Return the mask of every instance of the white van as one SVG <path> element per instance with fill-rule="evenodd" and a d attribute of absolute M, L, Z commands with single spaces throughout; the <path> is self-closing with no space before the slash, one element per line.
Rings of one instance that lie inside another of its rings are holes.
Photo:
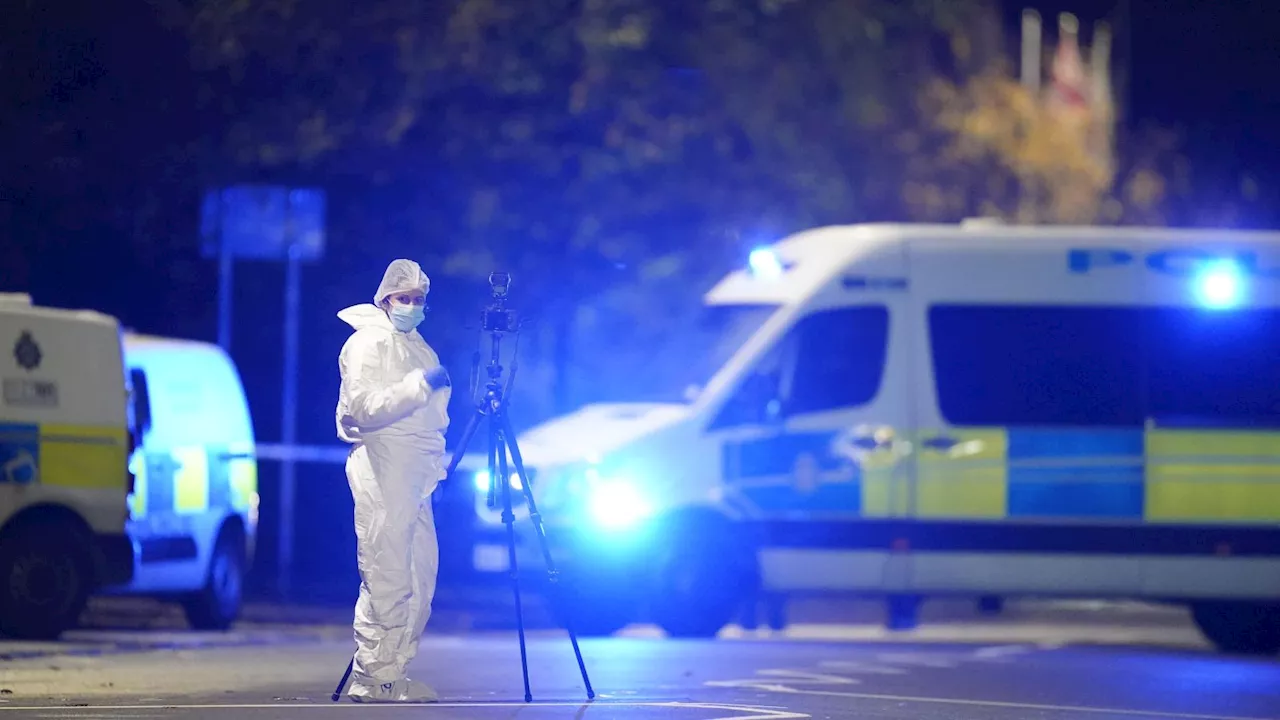
<path fill-rule="evenodd" d="M 914 225 L 863 225 L 810 229 L 752 254 L 749 266 L 726 277 L 704 297 L 708 336 L 685 356 L 695 386 L 682 402 L 589 406 L 518 437 L 555 553 L 582 601 L 575 615 L 585 631 L 608 632 L 630 621 L 651 619 L 675 635 L 713 635 L 758 593 L 847 592 L 889 597 L 895 613 L 933 596 L 1075 596 L 1133 598 L 1189 604 L 1205 636 L 1227 650 L 1275 653 L 1280 641 L 1280 233 L 1168 229 Z M 521 522 L 523 567 L 539 573 L 542 561 L 527 526 Z M 476 548 L 484 570 L 503 570 L 497 547 Z M 465 464 L 484 485 L 482 447 Z M 499 522 L 478 492 L 477 511 L 490 528 Z"/>
<path fill-rule="evenodd" d="M 0 549 L 0 634 L 22 639 L 53 639 L 75 624 L 90 595 L 107 585 L 129 582 L 134 570 L 134 548 L 126 532 L 127 498 L 133 484 L 127 465 L 130 439 L 121 332 L 116 318 L 98 312 L 39 307 L 25 294 L 0 293 Z"/>
<path fill-rule="evenodd" d="M 124 339 L 126 365 L 136 398 L 134 405 L 141 441 L 129 461 L 137 481 L 129 499 L 131 514 L 129 533 L 139 549 L 132 583 L 113 589 L 112 593 L 146 595 L 181 601 L 191 627 L 204 630 L 227 630 L 241 612 L 244 578 L 253 558 L 258 520 L 257 467 L 251 416 L 235 364 L 220 348 L 212 344 L 126 333 Z"/>

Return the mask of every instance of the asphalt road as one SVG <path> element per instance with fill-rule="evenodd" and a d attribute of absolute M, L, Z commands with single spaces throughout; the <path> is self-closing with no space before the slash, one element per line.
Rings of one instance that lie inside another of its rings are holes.
<path fill-rule="evenodd" d="M 434 685 L 444 701 L 432 706 L 372 706 L 330 702 L 330 695 L 350 655 L 349 629 L 333 626 L 247 627 L 229 635 L 89 631 L 78 633 L 59 646 L 0 644 L 0 718 L 188 718 L 211 720 L 287 718 L 555 718 L 652 718 L 691 719 L 843 718 L 934 720 L 1064 720 L 1069 718 L 1280 719 L 1280 659 L 1233 658 L 1211 652 L 1179 619 L 1133 617 L 1103 622 L 1047 621 L 1041 616 L 937 624 L 891 635 L 869 625 L 800 625 L 783 634 L 730 632 L 717 641 L 670 641 L 639 627 L 619 638 L 580 641 L 597 698 L 589 704 L 568 639 L 562 632 L 539 630 L 530 635 L 529 658 L 533 703 L 524 704 L 519 649 L 514 632 L 478 632 L 428 636 L 412 669 L 414 677 Z"/>

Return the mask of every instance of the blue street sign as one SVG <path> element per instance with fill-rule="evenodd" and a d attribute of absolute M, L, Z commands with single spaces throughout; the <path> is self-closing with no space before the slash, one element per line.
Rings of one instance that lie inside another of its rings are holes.
<path fill-rule="evenodd" d="M 326 200 L 325 193 L 317 189 L 264 185 L 238 185 L 207 192 L 202 203 L 201 220 L 202 251 L 205 257 L 215 258 L 220 256 L 224 246 L 230 256 L 237 258 L 275 260 L 287 258 L 289 245 L 294 244 L 300 260 L 315 260 L 324 253 Z"/>

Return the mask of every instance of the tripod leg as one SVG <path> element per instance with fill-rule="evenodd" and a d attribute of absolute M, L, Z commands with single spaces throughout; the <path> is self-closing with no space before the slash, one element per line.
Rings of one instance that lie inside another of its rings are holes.
<path fill-rule="evenodd" d="M 477 408 L 476 412 L 469 418 L 468 423 L 465 427 L 457 449 L 446 470 L 446 480 L 450 478 L 463 457 L 470 442 L 479 426 L 480 421 L 485 417 L 483 408 Z"/>
<path fill-rule="evenodd" d="M 532 484 L 528 479 L 519 447 L 504 406 L 494 415 L 497 425 L 506 438 L 517 474 L 521 477 L 523 490 L 529 510 L 529 515 L 536 533 L 548 571 L 549 582 L 553 596 L 562 609 L 566 627 L 585 686 L 588 699 L 594 699 L 595 694 L 591 684 L 573 627 L 567 604 L 562 596 L 562 590 L 558 582 L 558 571 L 553 560 L 532 491 Z M 506 454 L 504 449 L 503 461 L 505 464 Z"/>
<path fill-rule="evenodd" d="M 498 484 L 501 480 L 498 470 L 498 444 L 497 429 L 491 420 L 489 430 L 488 456 L 489 480 L 487 490 L 486 506 L 490 509 L 497 507 L 497 493 Z"/>
<path fill-rule="evenodd" d="M 477 407 L 476 411 L 469 419 L 456 450 L 445 472 L 445 476 L 441 483 L 451 479 L 454 472 L 461 461 L 481 421 L 485 414 L 482 407 Z M 440 503 L 443 492 L 433 492 L 430 497 L 433 508 Z"/>
<path fill-rule="evenodd" d="M 349 663 L 338 685 L 333 693 L 331 698 L 333 702 L 338 702 L 342 692 L 348 681 L 351 674 L 352 674 L 354 665 L 354 656 Z"/>
<path fill-rule="evenodd" d="M 495 423 L 491 423 L 491 432 L 498 459 L 498 472 L 496 477 L 502 484 L 501 491 L 503 495 L 503 511 L 502 518 L 507 527 L 510 574 L 515 602 L 523 678 L 526 702 L 531 702 L 532 698 L 528 673 L 527 652 L 518 574 L 511 492 L 506 450 L 502 430 Z"/>

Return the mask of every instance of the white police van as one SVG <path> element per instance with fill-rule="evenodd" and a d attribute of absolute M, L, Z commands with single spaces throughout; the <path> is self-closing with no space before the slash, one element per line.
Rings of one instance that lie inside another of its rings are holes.
<path fill-rule="evenodd" d="M 0 633 L 15 637 L 52 639 L 75 625 L 91 595 L 147 595 L 181 602 L 194 629 L 226 630 L 240 613 L 245 575 L 252 560 L 258 520 L 255 443 L 247 402 L 234 364 L 222 350 L 211 344 L 142 335 L 122 329 L 117 318 L 97 312 L 37 306 L 27 294 L 0 293 L 0 341 L 8 345 L 0 358 L 0 572 Z"/>
<path fill-rule="evenodd" d="M 98 312 L 38 306 L 26 293 L 0 293 L 0 598 L 0 635 L 25 639 L 53 639 L 75 625 L 90 596 L 104 587 L 129 582 L 134 572 L 135 548 L 127 532 L 127 497 L 134 483 L 127 462 L 131 439 L 121 333 L 118 318 Z"/>
<path fill-rule="evenodd" d="M 251 415 L 236 366 L 220 347 L 202 342 L 129 333 L 123 335 L 125 362 L 133 392 L 133 412 L 138 441 L 129 461 L 136 485 L 129 497 L 130 518 L 128 530 L 137 548 L 137 564 L 129 583 L 109 589 L 114 594 L 145 595 L 180 602 L 191 627 L 202 630 L 227 630 L 239 616 L 243 603 L 244 581 L 254 557 L 258 523 L 257 461 Z"/>
<path fill-rule="evenodd" d="M 596 405 L 545 423 L 518 437 L 555 553 L 580 599 L 574 612 L 583 632 L 609 632 L 631 621 L 652 620 L 676 636 L 713 636 L 759 593 L 844 592 L 882 596 L 903 607 L 938 596 L 1072 596 L 1130 598 L 1188 604 L 1205 635 L 1224 650 L 1272 653 L 1280 646 L 1280 233 L 1127 228 L 885 224 L 817 228 L 752 253 L 750 266 L 727 276 L 704 296 L 708 338 L 682 358 L 692 372 L 706 371 L 681 403 Z M 541 559 L 527 526 L 519 522 L 526 568 L 540 573 Z M 478 547 L 476 564 L 501 571 L 500 547 Z M 500 522 L 478 492 L 477 509 L 484 524 Z M 463 462 L 484 485 L 481 452 Z"/>

